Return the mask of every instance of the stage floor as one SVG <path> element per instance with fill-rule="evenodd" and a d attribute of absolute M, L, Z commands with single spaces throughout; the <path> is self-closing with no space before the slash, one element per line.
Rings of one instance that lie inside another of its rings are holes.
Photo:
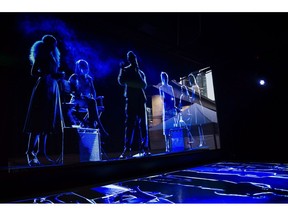
<path fill-rule="evenodd" d="M 157 204 L 163 203 L 212 204 L 216 204 L 220 203 L 229 204 L 234 203 L 238 204 L 255 203 L 263 204 L 272 203 L 288 203 L 288 164 L 273 163 L 241 162 L 219 162 L 166 173 L 124 181 L 112 184 L 94 187 L 93 186 L 77 188 L 70 191 L 43 197 L 34 197 L 30 199 L 22 200 L 15 200 L 15 203 L 86 203 L 97 204 L 101 203 L 112 204 L 137 204 L 152 203 Z"/>

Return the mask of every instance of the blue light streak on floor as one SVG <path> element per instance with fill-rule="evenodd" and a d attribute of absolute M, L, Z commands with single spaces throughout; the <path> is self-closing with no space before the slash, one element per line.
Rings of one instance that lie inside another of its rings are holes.
<path fill-rule="evenodd" d="M 219 162 L 168 173 L 125 181 L 97 187 L 88 187 L 73 191 L 25 200 L 17 201 L 19 203 L 111 203 L 115 204 L 128 203 L 188 203 L 271 203 L 288 203 L 288 164 L 268 163 L 247 163 Z"/>

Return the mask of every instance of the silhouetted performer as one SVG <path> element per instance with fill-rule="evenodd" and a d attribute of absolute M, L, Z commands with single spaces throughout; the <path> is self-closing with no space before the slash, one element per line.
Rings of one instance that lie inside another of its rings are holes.
<path fill-rule="evenodd" d="M 126 117 L 125 122 L 125 129 L 124 148 L 123 152 L 120 156 L 120 158 L 131 157 L 131 149 L 133 141 L 134 131 L 136 130 L 139 134 L 140 139 L 139 143 L 140 147 L 140 152 L 144 155 L 149 154 L 148 126 L 146 107 L 146 97 L 145 90 L 147 86 L 146 77 L 143 71 L 139 69 L 136 55 L 130 50 L 127 54 L 127 59 L 130 64 L 126 67 L 122 64 L 119 72 L 118 79 L 119 84 L 125 87 L 124 94 L 125 99 L 126 97 L 125 114 Z"/>
<path fill-rule="evenodd" d="M 99 126 L 101 134 L 106 136 L 109 134 L 105 130 L 100 120 L 97 105 L 96 97 L 96 93 L 93 82 L 93 78 L 89 74 L 89 70 L 90 72 L 88 61 L 81 59 L 75 62 L 75 73 L 71 75 L 68 81 L 70 83 L 71 93 L 72 97 L 71 98 L 70 103 L 75 104 L 76 111 L 82 108 L 88 108 L 88 117 L 86 121 L 86 119 L 82 119 L 84 125 L 90 128 L 95 128 Z M 71 114 L 70 112 L 70 117 L 73 118 Z M 87 121 L 87 125 L 86 122 L 84 122 Z"/>
<path fill-rule="evenodd" d="M 200 88 L 195 77 L 191 72 L 188 76 L 189 82 L 192 89 L 191 102 L 191 103 L 195 103 L 198 102 L 201 107 L 201 115 L 198 115 L 197 110 L 196 108 L 193 114 L 193 111 L 191 114 L 192 119 L 193 117 L 195 118 L 195 122 L 198 128 L 199 140 L 199 147 L 201 147 L 205 145 L 206 144 L 203 131 L 202 125 L 205 120 L 203 107 L 201 99 L 201 93 Z M 196 95 L 197 92 L 198 94 L 198 99 L 197 101 Z M 199 119 L 199 117 L 197 116 L 200 116 L 204 119 Z M 191 126 L 192 128 L 192 123 Z"/>
<path fill-rule="evenodd" d="M 40 162 L 37 156 L 40 150 L 45 155 L 47 160 L 52 161 L 46 154 L 46 144 L 48 136 L 55 134 L 60 135 L 60 141 L 53 144 L 62 146 L 62 142 L 63 126 L 64 126 L 61 107 L 60 95 L 57 80 L 63 74 L 57 72 L 60 64 L 60 53 L 57 47 L 57 43 L 56 38 L 51 35 L 44 35 L 41 41 L 36 41 L 31 48 L 30 53 L 30 60 L 32 64 L 31 75 L 38 79 L 33 89 L 28 109 L 24 128 L 24 132 L 29 133 L 29 139 L 26 153 L 29 166 L 40 165 Z"/>
<path fill-rule="evenodd" d="M 170 128 L 171 127 L 167 126 L 167 121 L 172 118 L 173 120 L 173 127 L 177 127 L 177 116 L 176 118 L 177 113 L 177 109 L 176 105 L 174 92 L 173 87 L 167 82 L 169 82 L 169 78 L 167 73 L 162 71 L 160 75 L 161 79 L 161 83 L 162 83 L 159 88 L 159 93 L 163 103 L 162 110 L 162 118 L 163 130 L 163 134 L 165 138 L 166 152 L 169 152 L 171 149 L 171 145 L 169 137 Z"/>
<path fill-rule="evenodd" d="M 191 130 L 189 130 L 189 128 L 186 122 L 187 121 L 184 121 L 182 112 L 186 110 L 187 109 L 189 118 L 191 116 L 189 107 L 192 105 L 191 98 L 188 89 L 185 85 L 182 85 L 181 88 L 181 92 L 179 100 L 178 109 L 180 111 L 178 115 L 178 123 L 177 123 L 179 127 L 184 128 L 187 130 L 187 134 L 189 139 L 189 145 L 184 147 L 186 148 L 190 148 L 193 146 L 190 144 L 194 143 L 194 139 L 192 135 Z"/>

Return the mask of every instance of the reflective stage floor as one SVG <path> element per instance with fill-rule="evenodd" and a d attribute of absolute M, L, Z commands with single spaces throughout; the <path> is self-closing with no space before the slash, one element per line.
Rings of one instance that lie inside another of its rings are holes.
<path fill-rule="evenodd" d="M 281 203 L 288 203 L 288 164 L 272 163 L 261 163 L 253 162 L 249 163 L 225 162 L 218 162 L 176 171 L 119 182 L 117 183 L 93 187 L 93 186 L 77 188 L 63 193 L 53 194 L 43 197 L 33 197 L 23 200 L 15 200 L 15 203 L 86 203 L 97 204 L 101 203 L 114 204 L 137 204 L 151 203 L 158 204 L 163 203 L 212 204 L 217 204 L 221 203 L 228 204 L 237 203 L 244 204 L 252 203 L 256 204 Z"/>

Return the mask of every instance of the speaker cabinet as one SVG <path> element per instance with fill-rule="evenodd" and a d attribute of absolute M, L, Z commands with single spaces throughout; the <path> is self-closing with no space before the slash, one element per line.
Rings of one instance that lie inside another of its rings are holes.
<path fill-rule="evenodd" d="M 91 161 L 97 161 L 101 160 L 100 141 L 100 137 L 99 130 L 97 129 L 78 129 L 79 139 L 79 146 L 80 158 L 80 162 Z"/>
<path fill-rule="evenodd" d="M 64 131 L 64 164 L 71 163 L 83 162 L 92 161 L 100 161 L 101 159 L 101 148 L 100 143 L 101 145 L 99 129 L 81 128 L 65 128 Z"/>
<path fill-rule="evenodd" d="M 188 134 L 188 130 L 185 128 L 172 128 L 174 129 L 170 129 L 169 134 L 169 138 L 171 149 L 171 151 L 182 151 L 190 148 L 189 138 Z"/>

